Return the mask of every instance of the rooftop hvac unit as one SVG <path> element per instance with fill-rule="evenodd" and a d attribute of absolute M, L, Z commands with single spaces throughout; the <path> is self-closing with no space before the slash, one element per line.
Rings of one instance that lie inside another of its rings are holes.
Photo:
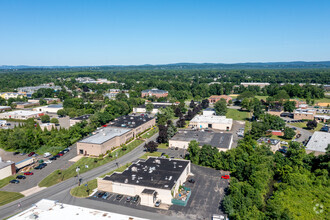
<path fill-rule="evenodd" d="M 124 179 L 126 180 L 123 182 L 127 184 L 128 183 L 128 179 Z"/>
<path fill-rule="evenodd" d="M 132 169 L 132 172 L 137 172 L 137 170 L 138 172 L 137 167 L 132 167 L 131 171 Z"/>
<path fill-rule="evenodd" d="M 134 175 L 131 175 L 133 182 L 135 179 L 136 175 L 132 174 Z"/>
<path fill-rule="evenodd" d="M 131 120 L 135 119 L 133 118 L 135 117 L 130 117 Z"/>
<path fill-rule="evenodd" d="M 161 164 L 161 161 L 158 159 L 156 159 L 155 162 L 157 164 Z"/>

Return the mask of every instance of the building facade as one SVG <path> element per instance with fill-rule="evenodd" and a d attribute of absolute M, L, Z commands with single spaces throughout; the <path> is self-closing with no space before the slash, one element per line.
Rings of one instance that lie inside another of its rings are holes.
<path fill-rule="evenodd" d="M 209 116 L 201 115 L 197 115 L 190 121 L 189 126 L 190 127 L 194 129 L 209 129 L 226 130 L 228 131 L 232 129 L 233 120 L 229 118 L 226 118 L 226 116 L 217 116 L 213 115 Z"/>
<path fill-rule="evenodd" d="M 310 140 L 308 142 L 306 146 L 306 153 L 314 153 L 317 157 L 317 155 L 326 154 L 326 150 L 328 146 L 330 143 L 330 133 L 324 132 L 315 131 L 312 136 Z"/>
<path fill-rule="evenodd" d="M 213 95 L 208 98 L 210 104 L 213 104 L 219 101 L 221 100 L 219 99 L 225 99 L 227 104 L 231 99 L 232 101 L 232 97 L 225 95 Z"/>
<path fill-rule="evenodd" d="M 154 96 L 157 98 L 163 97 L 167 97 L 168 95 L 168 91 L 156 89 L 157 88 L 153 88 L 153 89 L 144 90 L 141 92 L 141 96 L 142 98 Z"/>
<path fill-rule="evenodd" d="M 27 110 L 16 110 L 8 112 L 0 113 L 0 119 L 16 119 L 25 120 L 31 118 L 37 118 L 45 114 L 42 112 L 38 112 Z"/>
<path fill-rule="evenodd" d="M 293 113 L 293 118 L 296 120 L 314 120 L 314 117 L 316 113 L 316 111 L 312 109 L 296 109 Z"/>
<path fill-rule="evenodd" d="M 0 157 L 0 179 L 3 179 L 12 175 L 16 174 L 16 170 L 15 163 L 13 162 L 3 162 Z"/>

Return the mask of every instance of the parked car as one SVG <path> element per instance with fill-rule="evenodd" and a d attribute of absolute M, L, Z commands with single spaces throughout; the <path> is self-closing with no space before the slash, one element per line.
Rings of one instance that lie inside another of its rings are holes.
<path fill-rule="evenodd" d="M 60 153 L 57 154 L 57 156 L 63 156 L 64 154 L 60 152 Z"/>
<path fill-rule="evenodd" d="M 20 153 L 21 152 L 14 152 L 13 155 L 16 155 Z"/>
<path fill-rule="evenodd" d="M 132 202 L 136 203 L 137 201 L 138 203 L 139 197 L 140 199 L 139 195 L 136 195 L 136 196 L 132 198 Z"/>
<path fill-rule="evenodd" d="M 54 156 L 50 158 L 48 159 L 50 160 L 56 160 L 57 158 L 58 157 Z"/>
<path fill-rule="evenodd" d="M 189 183 L 193 183 L 194 185 L 195 181 L 195 180 L 191 178 L 191 179 L 188 180 Z"/>
<path fill-rule="evenodd" d="M 116 196 L 116 200 L 119 200 L 123 198 L 123 195 L 120 194 Z"/>
<path fill-rule="evenodd" d="M 25 172 L 24 175 L 33 175 L 33 172 Z"/>
<path fill-rule="evenodd" d="M 128 196 L 126 197 L 126 201 L 127 203 L 131 202 L 132 198 L 133 197 Z"/>
<path fill-rule="evenodd" d="M 24 153 L 20 153 L 21 156 L 23 156 L 27 153 L 22 152 Z"/>
<path fill-rule="evenodd" d="M 39 155 L 35 153 L 35 154 L 32 155 L 32 157 L 36 157 L 39 156 Z"/>
<path fill-rule="evenodd" d="M 46 157 L 53 156 L 48 152 L 46 152 L 46 154 L 45 152 L 43 156 Z"/>
<path fill-rule="evenodd" d="M 155 204 L 155 207 L 159 207 L 161 203 L 161 200 L 157 200 Z"/>
<path fill-rule="evenodd" d="M 106 192 L 99 192 L 97 195 L 98 198 L 102 198 L 105 193 Z"/>
<path fill-rule="evenodd" d="M 33 169 L 39 170 L 45 167 L 42 166 L 40 165 L 37 166 Z"/>
<path fill-rule="evenodd" d="M 48 161 L 44 161 L 44 163 L 49 164 L 53 162 L 50 160 L 46 160 Z"/>
<path fill-rule="evenodd" d="M 220 177 L 223 179 L 230 179 L 230 176 L 228 175 L 224 175 Z"/>
<path fill-rule="evenodd" d="M 13 180 L 11 180 L 10 183 L 16 184 L 20 183 L 20 181 L 15 179 Z"/>
<path fill-rule="evenodd" d="M 110 195 L 107 191 L 102 197 L 103 199 L 107 199 Z"/>
<path fill-rule="evenodd" d="M 32 152 L 28 154 L 28 157 L 32 157 L 35 153 L 36 152 Z"/>
<path fill-rule="evenodd" d="M 19 175 L 15 178 L 20 179 L 26 179 L 26 177 L 22 175 Z"/>

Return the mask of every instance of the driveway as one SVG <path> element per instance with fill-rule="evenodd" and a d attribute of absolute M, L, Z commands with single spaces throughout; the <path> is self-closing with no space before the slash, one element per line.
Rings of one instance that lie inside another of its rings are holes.
<path fill-rule="evenodd" d="M 71 150 L 63 156 L 53 161 L 44 168 L 40 170 L 34 170 L 30 171 L 34 173 L 34 175 L 28 176 L 26 176 L 26 179 L 21 179 L 19 184 L 9 184 L 2 188 L 1 189 L 2 191 L 21 192 L 34 187 L 38 185 L 38 183 L 51 173 L 56 170 L 59 169 L 65 169 L 72 165 L 74 163 L 69 161 L 71 159 L 77 155 L 76 149 L 76 145 L 72 145 L 74 146 L 71 146 Z M 48 160 L 48 159 L 41 156 L 37 158 L 40 159 Z M 19 172 L 19 174 L 23 174 L 21 173 Z"/>
<path fill-rule="evenodd" d="M 288 124 L 286 122 L 286 126 L 293 128 L 297 128 L 295 129 L 300 132 L 301 136 L 302 137 L 297 138 L 296 141 L 301 142 L 306 141 L 304 140 L 309 140 L 309 137 L 312 136 L 313 133 L 309 131 L 302 128 L 293 126 L 294 125 Z"/>

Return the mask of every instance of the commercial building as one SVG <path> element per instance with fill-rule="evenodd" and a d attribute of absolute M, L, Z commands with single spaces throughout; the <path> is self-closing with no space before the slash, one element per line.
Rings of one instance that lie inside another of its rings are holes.
<path fill-rule="evenodd" d="M 52 113 L 56 114 L 58 110 L 59 110 L 63 109 L 63 105 L 61 104 L 52 104 L 47 106 L 42 106 L 32 109 L 35 111 L 48 113 Z"/>
<path fill-rule="evenodd" d="M 40 123 L 40 127 L 42 130 L 47 129 L 48 131 L 53 130 L 51 129 L 56 127 L 57 126 L 53 123 L 42 123 L 41 125 Z"/>
<path fill-rule="evenodd" d="M 13 162 L 7 161 L 9 162 L 3 162 L 0 156 L 0 179 L 3 179 L 9 176 L 16 174 L 16 170 L 15 163 Z"/>
<path fill-rule="evenodd" d="M 280 149 L 281 145 L 280 144 L 280 140 L 276 139 L 273 139 L 265 137 L 262 137 L 257 140 L 258 144 L 262 145 L 263 144 L 264 144 L 270 147 L 271 151 L 275 153 L 276 151 Z"/>
<path fill-rule="evenodd" d="M 43 199 L 38 202 L 34 204 L 26 210 L 22 211 L 15 215 L 9 218 L 8 220 L 25 220 L 29 219 L 48 220 L 68 219 L 73 220 L 83 220 L 87 219 L 98 220 L 103 220 L 107 219 L 116 220 L 148 220 L 146 219 L 128 215 L 119 214 L 111 212 L 98 210 L 89 208 L 61 203 L 60 202 L 46 199 Z"/>
<path fill-rule="evenodd" d="M 268 86 L 271 84 L 269 83 L 255 82 L 243 82 L 239 85 L 243 85 L 244 87 L 253 86 L 257 86 L 261 88 L 265 88 L 263 87 Z"/>
<path fill-rule="evenodd" d="M 160 109 L 168 107 L 168 106 L 177 105 L 177 103 L 161 102 L 151 102 L 150 104 L 154 105 L 153 106 L 153 108 L 151 112 L 149 113 L 156 114 L 160 111 Z M 145 113 L 147 112 L 146 107 L 146 105 L 149 103 L 145 103 L 145 104 L 133 108 L 133 113 Z"/>
<path fill-rule="evenodd" d="M 11 110 L 11 107 L 9 106 L 0 106 L 0 112 L 2 112 L 6 111 Z"/>
<path fill-rule="evenodd" d="M 231 149 L 232 144 L 233 140 L 233 135 L 229 133 L 218 133 L 209 131 L 207 132 L 203 131 L 185 130 L 180 130 L 179 132 L 172 137 L 169 141 L 169 147 L 171 148 L 175 148 L 177 147 L 183 149 L 188 149 L 188 146 L 191 141 L 195 140 L 200 143 L 199 144 L 200 146 L 207 145 L 212 145 L 210 146 L 215 147 L 220 151 L 226 151 L 230 149 Z"/>
<path fill-rule="evenodd" d="M 306 146 L 306 153 L 310 153 L 314 152 L 316 156 L 317 155 L 324 154 L 326 153 L 326 149 L 330 143 L 330 133 L 316 131 L 314 133 L 309 141 Z"/>
<path fill-rule="evenodd" d="M 207 108 L 203 110 L 203 116 L 211 116 L 216 115 L 216 113 L 214 109 L 212 108 Z"/>
<path fill-rule="evenodd" d="M 157 200 L 161 200 L 162 203 L 170 205 L 172 204 L 172 200 L 178 192 L 180 187 L 191 173 L 191 165 L 189 160 L 181 160 L 162 158 L 149 157 L 146 161 L 140 160 L 129 167 L 121 173 L 116 172 L 106 177 L 97 179 L 98 186 L 98 190 L 132 196 L 139 195 L 141 199 L 141 205 L 149 206 L 153 206 Z"/>
<path fill-rule="evenodd" d="M 91 115 L 89 114 L 85 114 L 87 115 L 78 116 L 80 117 L 70 118 L 70 127 L 76 124 L 77 123 L 79 123 L 83 121 L 88 121 Z"/>
<path fill-rule="evenodd" d="M 167 97 L 168 95 L 168 91 L 162 90 L 156 89 L 158 88 L 154 88 L 152 89 L 144 90 L 141 92 L 141 96 L 142 98 L 147 97 L 149 97 L 154 96 L 158 98 L 163 97 Z"/>
<path fill-rule="evenodd" d="M 232 101 L 232 97 L 225 95 L 213 95 L 208 98 L 210 104 L 213 104 L 219 101 L 221 100 L 219 99 L 225 99 L 227 104 L 231 99 Z"/>
<path fill-rule="evenodd" d="M 313 109 L 296 109 L 293 113 L 293 118 L 296 120 L 314 120 L 314 115 L 315 117 L 316 111 Z"/>
<path fill-rule="evenodd" d="M 330 116 L 328 115 L 316 115 L 314 116 L 314 120 L 316 120 L 316 121 L 325 123 L 330 121 Z"/>
<path fill-rule="evenodd" d="M 134 137 L 133 134 L 132 129 L 126 128 L 109 127 L 105 127 L 93 133 L 93 135 L 81 140 L 77 142 L 77 154 L 80 154 L 92 156 L 97 156 L 102 154 L 106 154 L 106 152 L 111 150 L 116 147 L 124 144 L 130 140 Z"/>
<path fill-rule="evenodd" d="M 39 112 L 27 110 L 16 110 L 8 112 L 0 113 L 0 119 L 16 119 L 25 120 L 31 118 L 37 118 L 45 114 L 43 112 Z"/>
<path fill-rule="evenodd" d="M 55 84 L 53 83 L 46 83 L 48 84 L 44 84 L 37 86 L 21 87 L 17 88 L 17 90 L 18 92 L 27 94 L 31 95 L 36 92 L 40 89 L 44 88 L 45 89 L 53 89 L 56 93 L 56 91 L 60 91 L 61 89 L 61 87 L 59 86 L 55 86 Z"/>
<path fill-rule="evenodd" d="M 130 97 L 129 92 L 128 90 L 112 89 L 110 89 L 109 92 L 104 94 L 104 96 L 109 98 L 110 99 L 115 99 L 117 95 L 117 94 L 122 93 L 126 95 L 128 99 Z"/>
<path fill-rule="evenodd" d="M 121 116 L 110 122 L 108 126 L 122 128 L 128 128 L 132 129 L 134 139 L 138 134 L 139 134 L 143 132 L 148 129 L 152 128 L 156 124 L 156 120 L 155 118 L 144 115 L 127 115 L 125 116 Z"/>
<path fill-rule="evenodd" d="M 22 93 L 10 92 L 3 92 L 5 93 L 0 93 L 0 97 L 1 97 L 7 100 L 11 98 L 17 99 L 18 98 L 22 98 L 26 95 Z"/>
<path fill-rule="evenodd" d="M 213 115 L 209 116 L 205 115 L 196 115 L 190 122 L 189 126 L 192 128 L 197 129 L 208 129 L 227 130 L 227 131 L 231 130 L 233 122 L 233 120 L 229 118 L 226 118 L 226 116 L 217 116 Z"/>
<path fill-rule="evenodd" d="M 21 109 L 33 107 L 39 105 L 39 103 L 24 102 L 14 102 L 15 105 L 16 103 L 16 108 L 19 109 Z"/>

